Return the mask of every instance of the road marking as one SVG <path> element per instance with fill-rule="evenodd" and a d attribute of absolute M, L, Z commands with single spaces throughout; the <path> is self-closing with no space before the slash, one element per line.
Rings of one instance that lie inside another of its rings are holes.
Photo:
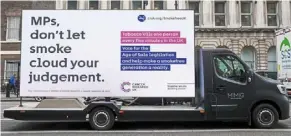
<path fill-rule="evenodd" d="M 82 131 L 83 130 L 77 131 L 3 131 L 0 133 L 5 134 L 35 134 L 42 133 L 40 134 L 51 133 L 147 133 L 151 132 L 158 133 L 177 133 L 202 132 L 215 132 L 213 133 L 222 132 L 291 132 L 291 129 L 217 129 L 214 130 L 143 130 L 145 131 L 137 130 L 128 131 L 128 130 L 123 131 L 117 130 L 119 131 L 96 131 L 92 130 Z"/>

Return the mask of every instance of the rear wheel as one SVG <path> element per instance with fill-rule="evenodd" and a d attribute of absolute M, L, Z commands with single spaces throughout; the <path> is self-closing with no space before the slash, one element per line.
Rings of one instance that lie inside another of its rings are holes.
<path fill-rule="evenodd" d="M 45 98 L 43 97 L 34 97 L 35 101 L 40 102 Z"/>
<path fill-rule="evenodd" d="M 252 120 L 254 127 L 259 128 L 271 128 L 275 125 L 276 125 L 279 119 L 279 115 L 277 110 L 272 105 L 268 104 L 260 104 L 253 110 L 252 115 Z"/>
<path fill-rule="evenodd" d="M 112 110 L 109 109 L 104 107 L 99 107 L 101 108 L 97 108 L 92 111 L 89 116 L 89 121 L 92 128 L 92 129 L 99 130 L 108 130 L 112 128 L 113 126 L 115 121 L 115 117 L 112 111 Z"/>

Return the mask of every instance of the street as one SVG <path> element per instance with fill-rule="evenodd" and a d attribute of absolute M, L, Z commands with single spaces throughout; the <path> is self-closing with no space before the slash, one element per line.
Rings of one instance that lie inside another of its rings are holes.
<path fill-rule="evenodd" d="M 221 136 L 226 135 L 260 135 L 269 136 L 279 135 L 281 136 L 286 135 L 290 135 L 291 129 L 291 119 L 279 122 L 275 129 L 266 130 L 262 130 L 252 129 L 248 127 L 246 123 L 242 123 L 210 122 L 206 123 L 204 122 L 178 123 L 174 123 L 174 125 L 167 123 L 117 123 L 112 131 L 97 132 L 92 130 L 91 129 L 88 123 L 84 122 L 31 122 L 17 121 L 5 118 L 3 118 L 3 110 L 5 109 L 19 104 L 19 102 L 13 101 L 8 101 L 6 102 L 1 102 L 1 126 L 2 134 L 6 136 L 21 135 L 26 135 L 35 136 L 40 134 L 45 136 L 60 135 L 81 135 L 85 136 L 94 135 L 100 135 L 104 136 L 109 135 L 137 135 L 135 134 L 144 135 L 160 135 L 158 136 L 167 135 L 194 135 L 196 134 L 201 136 L 212 135 L 217 135 Z"/>

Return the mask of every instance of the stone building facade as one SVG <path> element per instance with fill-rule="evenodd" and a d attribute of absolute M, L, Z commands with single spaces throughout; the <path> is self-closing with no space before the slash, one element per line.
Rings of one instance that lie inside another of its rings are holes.
<path fill-rule="evenodd" d="M 1 1 L 1 55 L 1 83 L 3 83 L 13 74 L 17 74 L 17 69 L 18 63 L 20 60 L 21 37 L 21 14 L 23 9 L 55 9 L 56 7 L 55 1 Z"/>
<path fill-rule="evenodd" d="M 138 9 L 154 9 L 158 10 L 167 9 L 193 9 L 195 12 L 195 46 L 205 48 L 227 48 L 233 51 L 237 54 L 255 70 L 276 71 L 276 42 L 274 30 L 291 26 L 291 0 L 232 0 L 175 0 L 126 0 L 122 1 L 110 0 L 56 0 L 54 1 L 34 1 L 26 2 L 22 1 L 14 2 L 2 1 L 1 4 L 1 34 L 1 78 L 5 78 L 15 71 L 14 67 L 6 62 L 14 60 L 19 61 L 20 57 L 21 29 L 20 30 L 21 23 L 20 18 L 21 9 L 55 9 L 60 10 L 83 9 L 81 10 L 89 9 L 93 10 L 106 9 L 129 9 L 133 10 Z"/>
<path fill-rule="evenodd" d="M 66 0 L 68 1 L 56 1 L 56 9 L 83 9 L 81 10 L 88 9 L 129 9 L 133 10 L 138 9 L 193 9 L 195 12 L 195 32 L 195 46 L 205 48 L 228 48 L 237 54 L 255 70 L 259 70 L 275 72 L 277 71 L 276 57 L 276 47 L 275 30 L 291 26 L 291 0 L 277 0 L 279 1 L 271 0 L 175 0 L 139 0 L 113 1 L 109 0 L 93 1 L 86 0 L 82 1 Z"/>

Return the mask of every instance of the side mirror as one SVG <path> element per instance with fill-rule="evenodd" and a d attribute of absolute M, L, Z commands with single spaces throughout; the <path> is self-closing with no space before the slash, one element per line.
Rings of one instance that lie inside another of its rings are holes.
<path fill-rule="evenodd" d="M 253 74 L 253 71 L 249 70 L 247 70 L 246 75 L 248 84 L 249 83 L 252 81 Z"/>

